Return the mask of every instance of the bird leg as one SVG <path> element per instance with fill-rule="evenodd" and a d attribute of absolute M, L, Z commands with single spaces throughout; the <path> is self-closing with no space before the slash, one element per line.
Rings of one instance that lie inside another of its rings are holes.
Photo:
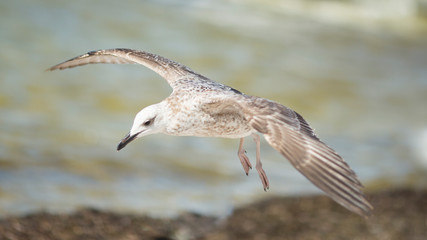
<path fill-rule="evenodd" d="M 243 147 L 244 138 L 241 138 L 240 141 L 238 152 L 238 156 L 245 172 L 247 176 L 248 174 L 250 169 L 252 169 L 252 166 L 250 162 L 248 157 L 246 156 L 246 152 Z"/>
<path fill-rule="evenodd" d="M 267 190 L 265 189 L 269 189 L 269 182 L 266 174 L 262 167 L 262 164 L 260 158 L 260 139 L 259 135 L 255 134 L 252 134 L 254 140 L 256 144 L 256 170 L 257 170 L 265 191 Z"/>

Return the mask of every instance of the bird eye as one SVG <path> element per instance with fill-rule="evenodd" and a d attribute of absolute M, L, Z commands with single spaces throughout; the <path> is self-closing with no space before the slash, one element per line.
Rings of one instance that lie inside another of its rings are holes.
<path fill-rule="evenodd" d="M 154 121 L 155 117 L 152 118 L 148 120 L 147 120 L 140 125 L 143 126 L 141 125 L 145 126 L 150 126 Z"/>

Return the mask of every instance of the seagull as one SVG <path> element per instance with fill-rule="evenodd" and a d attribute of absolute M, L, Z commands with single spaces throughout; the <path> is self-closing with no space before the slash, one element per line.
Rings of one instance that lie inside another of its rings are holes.
<path fill-rule="evenodd" d="M 91 51 L 51 67 L 48 71 L 71 68 L 88 64 L 102 63 L 119 64 L 140 64 L 154 71 L 167 81 L 173 90 L 169 97 L 160 102 L 144 108 L 137 113 L 130 131 L 119 143 L 117 147 L 118 152 L 133 140 L 152 134 L 159 133 L 176 136 L 218 137 L 225 138 L 240 139 L 237 155 L 247 176 L 252 165 L 243 146 L 245 137 L 252 136 L 256 146 L 256 163 L 255 167 L 261 180 L 264 190 L 269 189 L 269 181 L 261 163 L 260 152 L 260 133 L 264 136 L 265 140 L 276 150 L 282 154 L 297 170 L 316 186 L 325 192 L 328 196 L 347 209 L 364 217 L 370 216 L 373 208 L 366 199 L 362 191 L 363 187 L 354 172 L 338 153 L 321 141 L 310 126 L 302 116 L 288 107 L 264 98 L 247 95 L 233 88 L 214 81 L 195 72 L 186 66 L 158 55 L 143 51 L 122 48 Z"/>

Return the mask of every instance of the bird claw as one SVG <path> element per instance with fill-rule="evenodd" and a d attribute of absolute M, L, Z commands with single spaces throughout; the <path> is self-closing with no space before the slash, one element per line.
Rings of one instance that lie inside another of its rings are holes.
<path fill-rule="evenodd" d="M 264 188 L 264 191 L 268 191 L 266 190 L 269 189 L 269 181 L 265 172 L 262 167 L 257 167 L 257 170 L 262 183 Z"/>
<path fill-rule="evenodd" d="M 250 162 L 248 157 L 247 157 L 245 153 L 247 151 L 243 150 L 238 152 L 238 156 L 242 165 L 243 168 L 247 176 L 248 176 L 249 170 L 252 169 L 252 166 Z"/>

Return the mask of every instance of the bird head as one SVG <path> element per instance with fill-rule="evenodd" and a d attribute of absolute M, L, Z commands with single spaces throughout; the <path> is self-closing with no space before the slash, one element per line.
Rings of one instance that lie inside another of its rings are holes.
<path fill-rule="evenodd" d="M 120 142 L 117 147 L 118 151 L 125 147 L 127 144 L 136 139 L 144 136 L 157 133 L 162 132 L 165 126 L 161 113 L 162 113 L 161 108 L 161 103 L 157 104 L 151 105 L 145 108 L 138 112 L 134 120 L 133 125 L 130 131 Z"/>

